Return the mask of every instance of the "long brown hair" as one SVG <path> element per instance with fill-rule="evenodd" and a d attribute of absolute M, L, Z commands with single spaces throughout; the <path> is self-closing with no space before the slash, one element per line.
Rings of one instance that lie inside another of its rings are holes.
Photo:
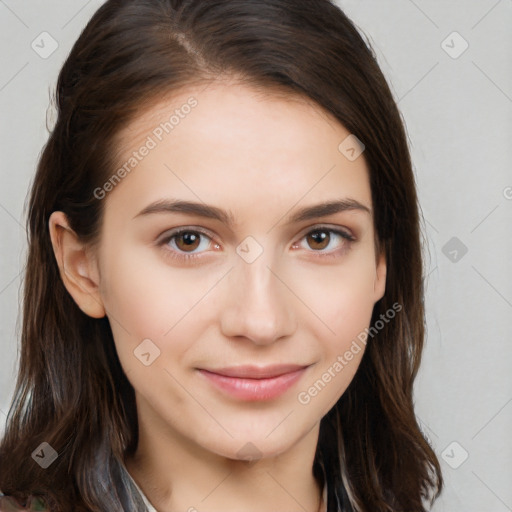
<path fill-rule="evenodd" d="M 74 45 L 60 73 L 56 91 L 57 121 L 42 152 L 31 191 L 28 214 L 28 257 L 25 274 L 20 363 L 16 388 L 0 450 L 0 490 L 23 500 L 30 495 L 44 496 L 52 511 L 131 511 L 146 510 L 122 461 L 136 449 L 138 436 L 134 391 L 119 363 L 108 319 L 86 317 L 64 287 L 52 249 L 48 227 L 50 213 L 59 210 L 66 214 L 71 227 L 84 241 L 93 244 L 99 239 L 104 202 L 98 200 L 92 192 L 106 182 L 116 167 L 115 135 L 149 104 L 167 93 L 224 76 L 235 76 L 243 83 L 264 89 L 277 88 L 315 101 L 365 144 L 364 156 L 369 168 L 377 246 L 385 252 L 387 264 L 386 295 L 374 305 L 372 325 L 397 303 L 404 309 L 367 341 L 367 348 L 354 379 L 334 407 L 322 419 L 314 469 L 323 468 L 328 487 L 328 509 L 361 512 L 394 511 L 423 512 L 440 493 L 443 483 L 439 461 L 418 426 L 413 407 L 413 385 L 420 363 L 425 331 L 422 250 L 419 208 L 404 123 L 372 49 L 345 14 L 330 0 L 108 0 L 94 15 Z M 44 441 L 57 451 L 58 457 L 46 470 L 32 460 L 32 452 Z"/>

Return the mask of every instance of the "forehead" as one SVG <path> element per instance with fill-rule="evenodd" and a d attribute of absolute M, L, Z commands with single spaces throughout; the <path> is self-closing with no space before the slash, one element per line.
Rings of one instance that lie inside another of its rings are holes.
<path fill-rule="evenodd" d="M 279 201 L 283 206 L 294 199 L 325 199 L 326 192 L 331 192 L 331 196 L 350 196 L 371 205 L 368 175 L 364 155 L 353 161 L 348 160 L 340 151 L 339 146 L 350 134 L 336 118 L 310 99 L 282 90 L 262 90 L 235 83 L 213 83 L 185 89 L 147 105 L 134 120 L 119 133 L 116 141 L 118 166 L 135 159 L 134 152 L 150 142 L 151 148 L 144 157 L 137 160 L 134 170 L 113 192 L 112 200 L 131 189 L 130 203 L 138 206 L 168 192 L 174 196 L 185 195 L 196 200 L 201 198 L 244 203 L 248 201 Z"/>
<path fill-rule="evenodd" d="M 195 131 L 202 125 L 208 125 L 212 123 L 219 128 L 212 134 L 229 135 L 228 131 L 220 132 L 221 127 L 227 128 L 235 123 L 240 127 L 251 128 L 255 131 L 264 127 L 279 127 L 278 119 L 283 127 L 292 120 L 300 123 L 305 121 L 311 125 L 311 130 L 318 129 L 318 124 L 328 125 L 334 130 L 346 131 L 335 117 L 306 95 L 300 94 L 284 86 L 275 86 L 259 87 L 242 83 L 233 79 L 220 80 L 183 87 L 160 97 L 155 97 L 141 104 L 131 121 L 117 133 L 115 140 L 117 152 L 121 154 L 126 150 L 131 151 L 139 140 L 155 131 L 160 125 L 170 121 L 173 116 L 172 125 L 173 136 L 179 135 L 180 130 L 174 130 L 178 124 L 192 126 Z M 196 102 L 198 107 L 188 108 L 192 101 Z M 192 121 L 182 122 L 186 117 L 191 117 Z"/>

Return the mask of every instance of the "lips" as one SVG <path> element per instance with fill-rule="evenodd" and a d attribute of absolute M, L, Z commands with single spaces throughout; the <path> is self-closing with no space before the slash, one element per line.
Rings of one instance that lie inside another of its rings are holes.
<path fill-rule="evenodd" d="M 262 379 L 275 377 L 296 371 L 306 367 L 308 365 L 285 364 L 287 365 L 273 365 L 262 367 L 248 365 L 232 367 L 228 367 L 217 369 L 206 369 L 210 372 L 229 377 L 252 379 Z"/>
<path fill-rule="evenodd" d="M 276 398 L 284 393 L 301 379 L 308 366 L 292 364 L 276 365 L 261 367 L 251 365 L 211 369 L 198 369 L 199 373 L 217 390 L 234 398 L 245 401 L 257 401 L 270 400 Z"/>

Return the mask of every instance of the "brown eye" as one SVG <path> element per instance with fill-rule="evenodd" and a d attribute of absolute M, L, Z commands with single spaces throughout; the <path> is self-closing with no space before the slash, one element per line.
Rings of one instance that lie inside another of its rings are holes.
<path fill-rule="evenodd" d="M 176 242 L 176 246 L 181 250 L 186 252 L 190 250 L 191 251 L 195 250 L 199 245 L 201 237 L 201 234 L 191 231 L 184 231 L 174 236 Z"/>
<path fill-rule="evenodd" d="M 211 235 L 198 229 L 194 229 L 183 228 L 169 232 L 158 241 L 157 245 L 163 247 L 165 256 L 176 260 L 189 261 L 195 260 L 207 255 L 212 250 L 217 250 L 221 247 L 215 243 Z"/>
<path fill-rule="evenodd" d="M 293 245 L 293 249 L 301 248 L 305 249 L 316 256 L 325 258 L 334 257 L 339 257 L 351 247 L 351 243 L 356 241 L 356 238 L 349 232 L 343 230 L 320 226 L 310 231 L 303 236 L 300 242 Z"/>
<path fill-rule="evenodd" d="M 307 238 L 309 247 L 316 250 L 322 250 L 326 248 L 329 244 L 330 240 L 330 235 L 328 230 L 317 230 L 309 233 L 306 237 Z"/>

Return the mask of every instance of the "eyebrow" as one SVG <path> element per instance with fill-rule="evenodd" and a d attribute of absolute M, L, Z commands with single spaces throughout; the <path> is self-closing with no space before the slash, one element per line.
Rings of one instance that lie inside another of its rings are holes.
<path fill-rule="evenodd" d="M 185 213 L 220 221 L 230 227 L 236 224 L 232 212 L 207 204 L 189 201 L 161 199 L 150 204 L 133 217 L 134 219 L 143 216 L 152 214 L 173 213 Z M 371 215 L 371 209 L 357 200 L 350 198 L 345 198 L 338 200 L 333 200 L 302 208 L 289 216 L 286 223 L 289 224 L 301 222 L 346 211 L 358 211 L 365 212 Z"/>

